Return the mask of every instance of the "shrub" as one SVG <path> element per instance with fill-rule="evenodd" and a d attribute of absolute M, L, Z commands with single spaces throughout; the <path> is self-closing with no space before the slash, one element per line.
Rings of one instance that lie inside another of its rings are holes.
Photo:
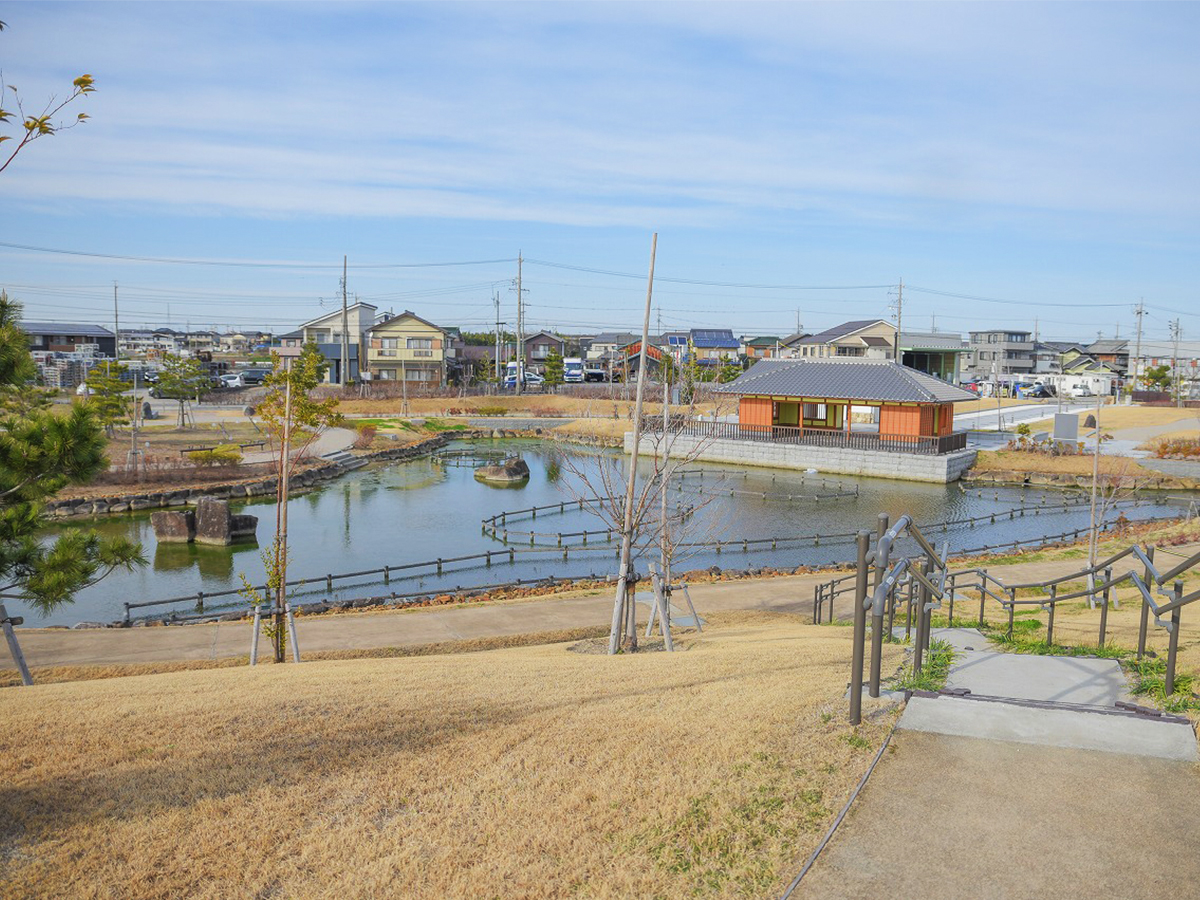
<path fill-rule="evenodd" d="M 1187 459 L 1200 457 L 1200 439 L 1194 438 L 1165 438 L 1158 441 L 1154 446 L 1154 456 L 1161 458 L 1183 458 Z"/>
<path fill-rule="evenodd" d="M 226 467 L 238 466 L 243 458 L 240 449 L 234 445 L 222 445 L 211 449 L 194 452 L 189 455 L 195 466 L 206 468 L 215 466 Z"/>
<path fill-rule="evenodd" d="M 370 447 L 377 433 L 377 429 L 375 425 L 371 424 L 360 424 L 356 426 L 357 436 L 352 447 L 356 449 L 364 450 Z"/>
<path fill-rule="evenodd" d="M 491 416 L 496 417 L 506 415 L 508 411 L 506 407 L 502 406 L 480 406 L 475 411 L 478 415 L 485 416 Z"/>

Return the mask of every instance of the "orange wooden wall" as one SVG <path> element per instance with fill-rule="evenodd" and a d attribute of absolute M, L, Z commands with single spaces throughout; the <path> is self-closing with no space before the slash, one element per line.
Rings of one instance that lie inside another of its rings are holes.
<path fill-rule="evenodd" d="M 740 401 L 739 416 L 739 423 L 742 427 L 751 426 L 764 426 L 768 428 L 772 425 L 773 411 L 773 402 L 768 398 L 743 397 Z"/>

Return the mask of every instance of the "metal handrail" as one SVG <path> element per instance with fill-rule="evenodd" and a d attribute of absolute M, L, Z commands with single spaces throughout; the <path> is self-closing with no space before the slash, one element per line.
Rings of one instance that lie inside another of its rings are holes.
<path fill-rule="evenodd" d="M 1168 696 L 1174 691 L 1181 608 L 1200 600 L 1200 589 L 1185 595 L 1180 575 L 1200 565 L 1200 552 L 1196 552 L 1162 573 L 1154 564 L 1154 547 L 1134 544 L 1078 571 L 1037 582 L 1009 584 L 980 566 L 950 572 L 947 567 L 948 543 L 938 552 L 909 515 L 902 515 L 890 529 L 887 514 L 881 514 L 875 547 L 870 548 L 870 531 L 858 532 L 859 555 L 855 572 L 816 586 L 814 593 L 814 622 L 819 622 L 824 599 L 830 599 L 830 622 L 834 597 L 850 592 L 846 582 L 854 580 L 854 645 L 850 697 L 851 724 L 860 723 L 867 610 L 872 616 L 870 695 L 879 697 L 879 658 L 881 653 L 883 616 L 889 613 L 889 629 L 894 618 L 898 586 L 909 585 L 909 625 L 916 592 L 916 638 L 913 650 L 913 672 L 919 673 L 930 639 L 930 613 L 948 597 L 952 623 L 955 595 L 968 590 L 979 591 L 980 625 L 984 622 L 984 605 L 989 597 L 1009 612 L 1008 637 L 1012 636 L 1017 606 L 1036 606 L 1048 612 L 1047 642 L 1052 644 L 1055 613 L 1059 603 L 1084 597 L 1100 605 L 1100 646 L 1104 646 L 1109 605 L 1120 605 L 1112 590 L 1128 583 L 1136 587 L 1143 601 L 1136 658 L 1144 657 L 1149 613 L 1153 613 L 1156 625 L 1166 628 L 1170 636 L 1164 688 Z M 892 560 L 895 542 L 905 533 L 915 541 L 921 553 Z M 1082 590 L 1059 594 L 1059 585 L 1089 577 L 1092 582 Z M 1016 598 L 1019 590 L 1043 590 L 1047 597 Z M 1135 566 L 1115 575 L 1113 565 L 1129 558 Z M 875 571 L 874 589 L 868 592 L 867 583 L 870 569 Z M 1142 565 L 1143 573 L 1136 571 L 1136 562 Z M 1173 581 L 1170 591 L 1163 587 Z M 1156 594 L 1168 602 L 1158 602 Z"/>

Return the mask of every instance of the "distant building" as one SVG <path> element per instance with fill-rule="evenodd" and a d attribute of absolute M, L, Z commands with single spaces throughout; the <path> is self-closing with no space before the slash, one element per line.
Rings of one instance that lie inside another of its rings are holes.
<path fill-rule="evenodd" d="M 113 332 L 104 327 L 85 324 L 67 323 L 23 322 L 19 326 L 28 335 L 30 350 L 70 353 L 79 351 L 82 347 L 94 347 L 97 355 L 116 358 L 116 337 Z"/>
<path fill-rule="evenodd" d="M 1034 369 L 1034 345 L 1031 332 L 1003 329 L 970 332 L 970 351 L 964 363 L 963 374 L 985 379 L 998 375 L 1009 381 L 1032 373 Z"/>
<path fill-rule="evenodd" d="M 775 357 L 780 344 L 780 338 L 776 336 L 760 336 L 752 338 L 744 339 L 739 351 L 750 360 Z"/>

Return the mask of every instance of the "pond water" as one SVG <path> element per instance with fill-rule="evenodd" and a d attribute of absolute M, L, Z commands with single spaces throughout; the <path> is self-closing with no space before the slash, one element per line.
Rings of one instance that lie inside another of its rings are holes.
<path fill-rule="evenodd" d="M 408 462 L 373 464 L 290 500 L 289 507 L 290 576 L 307 582 L 290 592 L 297 602 L 445 590 L 525 580 L 607 574 L 614 570 L 617 544 L 595 535 L 584 548 L 578 538 L 566 538 L 567 559 L 556 545 L 557 533 L 604 530 L 608 525 L 571 502 L 587 492 L 578 473 L 596 474 L 601 464 L 620 467 L 626 463 L 616 452 L 565 448 L 534 441 L 482 441 L 447 448 L 520 453 L 530 465 L 531 479 L 523 486 L 501 489 L 476 482 L 469 459 L 422 459 Z M 936 485 L 696 463 L 689 465 L 670 493 L 672 504 L 701 507 L 689 523 L 687 541 L 706 545 L 687 551 L 674 570 L 827 564 L 853 559 L 852 531 L 876 528 L 878 513 L 911 514 L 920 525 L 997 514 L 997 521 L 955 525 L 936 535 L 955 551 L 1037 538 L 1088 526 L 1086 493 L 1027 489 L 974 490 L 958 484 Z M 10 613 L 25 616 L 27 626 L 116 621 L 124 616 L 124 604 L 237 589 L 241 574 L 257 585 L 265 578 L 260 549 L 269 545 L 274 535 L 275 502 L 265 498 L 236 505 L 236 511 L 259 516 L 258 543 L 216 547 L 156 543 L 147 512 L 107 517 L 62 525 L 124 535 L 141 543 L 150 564 L 134 573 L 118 572 L 78 594 L 75 601 L 44 617 L 17 601 L 7 601 Z M 446 565 L 440 577 L 432 567 L 392 574 L 386 586 L 381 575 L 334 581 L 328 592 L 324 576 L 486 552 L 497 551 L 491 567 L 481 561 Z M 563 513 L 556 509 L 505 517 L 510 543 L 503 543 L 503 528 L 485 534 L 480 521 L 502 513 L 565 502 Z M 1145 500 L 1110 513 L 1134 519 L 1179 514 L 1177 509 Z M 192 602 L 137 610 L 133 614 L 192 613 Z M 206 609 L 246 603 L 234 596 L 206 601 Z M 741 541 L 775 538 L 776 544 L 750 545 L 744 553 Z M 638 472 L 648 472 L 649 461 L 641 461 Z M 1067 499 L 1077 505 L 1057 510 Z M 538 532 L 531 547 L 529 531 Z"/>

